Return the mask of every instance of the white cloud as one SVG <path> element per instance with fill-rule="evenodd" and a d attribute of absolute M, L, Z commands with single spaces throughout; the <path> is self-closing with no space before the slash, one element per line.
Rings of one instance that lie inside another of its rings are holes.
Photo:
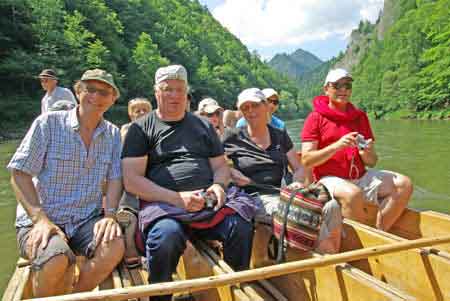
<path fill-rule="evenodd" d="M 254 0 L 224 0 L 222 4 L 217 5 L 212 13 L 224 26 L 251 48 L 258 49 L 276 46 L 280 47 L 301 44 L 308 41 L 325 40 L 331 37 L 345 39 L 358 24 L 360 20 L 365 19 L 375 22 L 383 5 L 383 0 Z"/>

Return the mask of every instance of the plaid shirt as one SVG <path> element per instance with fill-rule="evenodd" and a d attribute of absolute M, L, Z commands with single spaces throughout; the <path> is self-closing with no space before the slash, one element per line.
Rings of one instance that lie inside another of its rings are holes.
<path fill-rule="evenodd" d="M 120 159 L 121 145 L 119 129 L 109 121 L 101 120 L 95 131 L 88 151 L 79 134 L 79 125 L 76 108 L 70 111 L 53 112 L 39 116 L 33 123 L 8 165 L 8 169 L 17 169 L 33 176 L 37 192 L 43 209 L 51 220 L 63 229 L 70 239 L 75 230 L 91 216 L 97 213 L 102 206 L 102 185 L 104 181 L 112 180 L 121 178 L 121 163 Z M 22 227 L 33 224 L 20 204 L 17 211 L 16 226 Z"/>

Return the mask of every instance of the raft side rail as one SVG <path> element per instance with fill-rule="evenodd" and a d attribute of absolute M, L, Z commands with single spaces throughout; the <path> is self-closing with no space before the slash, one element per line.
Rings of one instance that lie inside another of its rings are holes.
<path fill-rule="evenodd" d="M 344 253 L 328 255 L 322 258 L 316 258 L 284 263 L 276 265 L 237 272 L 230 274 L 226 274 L 189 280 L 162 283 L 138 286 L 129 288 L 115 289 L 93 292 L 87 292 L 53 297 L 33 299 L 33 301 L 75 301 L 98 300 L 123 300 L 140 297 L 170 294 L 182 292 L 193 292 L 223 286 L 269 278 L 298 272 L 335 264 L 367 258 L 416 248 L 428 247 L 433 245 L 446 243 L 450 243 L 450 235 L 432 238 L 425 238 L 409 241 L 404 241 L 346 252 Z"/>

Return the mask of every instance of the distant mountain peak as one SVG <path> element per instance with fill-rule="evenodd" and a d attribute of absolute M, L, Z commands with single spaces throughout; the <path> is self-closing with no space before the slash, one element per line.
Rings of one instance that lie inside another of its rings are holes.
<path fill-rule="evenodd" d="M 280 73 L 285 74 L 289 77 L 293 79 L 297 79 L 307 72 L 312 70 L 317 67 L 323 63 L 318 57 L 311 53 L 302 49 L 298 49 L 291 54 L 283 53 L 277 54 L 270 60 L 268 64 L 274 69 Z"/>

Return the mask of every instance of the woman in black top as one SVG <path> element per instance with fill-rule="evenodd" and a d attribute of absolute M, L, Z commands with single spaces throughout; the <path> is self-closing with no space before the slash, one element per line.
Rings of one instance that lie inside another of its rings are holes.
<path fill-rule="evenodd" d="M 258 192 L 269 216 L 276 209 L 277 201 L 270 195 L 277 194 L 277 190 L 270 187 L 279 188 L 290 166 L 293 173 L 293 188 L 303 187 L 305 180 L 305 174 L 291 140 L 286 131 L 275 128 L 268 124 L 268 108 L 264 95 L 257 87 L 244 90 L 239 96 L 237 105 L 247 122 L 246 127 L 226 130 L 223 139 L 226 156 L 233 161 L 233 167 L 231 171 L 232 179 L 235 184 L 241 187 L 248 193 Z"/>
<path fill-rule="evenodd" d="M 224 146 L 227 157 L 233 161 L 233 167 L 231 171 L 231 176 L 234 183 L 242 188 L 248 193 L 257 193 L 255 199 L 259 203 L 260 209 L 255 218 L 256 222 L 271 223 L 271 216 L 277 210 L 279 199 L 279 192 L 276 188 L 280 187 L 289 167 L 293 173 L 293 181 L 289 186 L 294 189 L 303 187 L 311 182 L 311 175 L 309 170 L 304 170 L 294 149 L 292 141 L 285 130 L 275 128 L 268 124 L 268 109 L 264 95 L 257 87 L 244 90 L 239 96 L 237 106 L 248 123 L 245 127 L 234 129 L 226 129 L 223 139 Z M 335 253 L 339 251 L 342 225 L 342 218 L 339 204 L 334 200 L 329 202 L 324 206 L 322 214 L 323 220 L 321 226 L 316 250 L 323 253 Z"/>

